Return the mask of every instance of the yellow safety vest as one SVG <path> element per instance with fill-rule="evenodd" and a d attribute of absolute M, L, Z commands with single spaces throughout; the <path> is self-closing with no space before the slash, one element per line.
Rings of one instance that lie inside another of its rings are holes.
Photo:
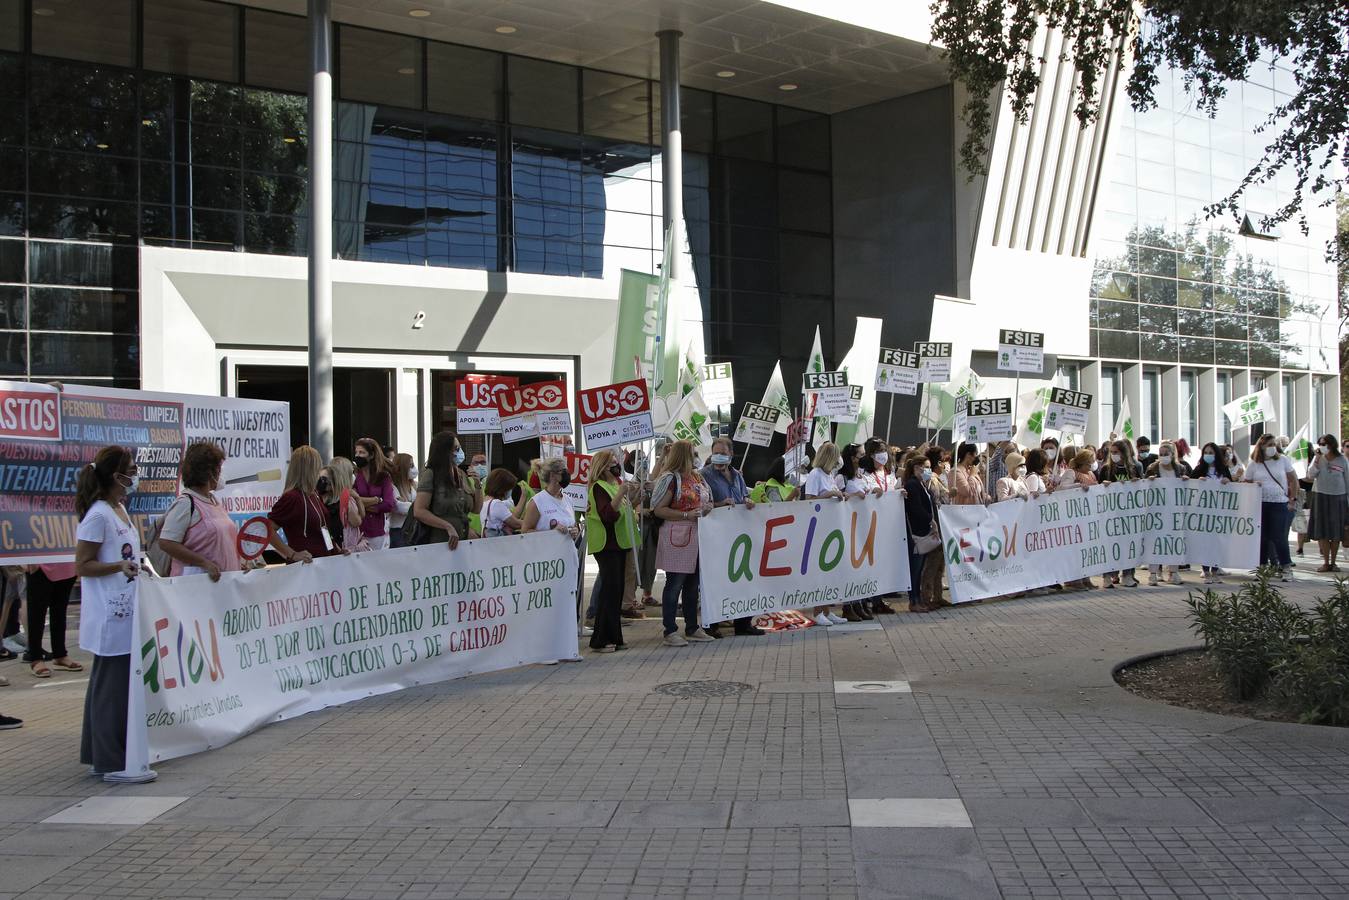
<path fill-rule="evenodd" d="M 587 540 L 587 553 L 594 554 L 603 550 L 607 542 L 607 529 L 598 514 L 593 492 L 596 487 L 602 487 L 609 495 L 612 502 L 618 491 L 618 486 L 603 480 L 599 480 L 591 485 L 587 512 L 585 517 Z M 619 519 L 614 526 L 615 536 L 620 549 L 629 550 L 634 546 L 635 524 L 633 511 L 630 504 L 624 504 L 619 507 Z"/>

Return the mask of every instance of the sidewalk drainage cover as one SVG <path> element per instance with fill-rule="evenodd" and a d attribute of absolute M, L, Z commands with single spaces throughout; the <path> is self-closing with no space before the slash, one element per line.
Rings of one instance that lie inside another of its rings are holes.
<path fill-rule="evenodd" d="M 660 684 L 654 688 L 653 692 L 667 696 L 679 698 L 730 697 L 752 690 L 752 686 L 744 683 L 714 680 L 678 682 Z"/>

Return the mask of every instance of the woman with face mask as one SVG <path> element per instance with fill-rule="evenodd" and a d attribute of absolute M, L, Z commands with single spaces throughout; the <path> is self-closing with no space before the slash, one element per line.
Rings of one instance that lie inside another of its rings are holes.
<path fill-rule="evenodd" d="M 138 598 L 141 552 L 137 529 L 122 501 L 138 487 L 139 478 L 133 452 L 123 447 L 112 446 L 101 448 L 94 460 L 79 471 L 74 508 L 80 521 L 76 531 L 75 565 L 81 580 L 80 646 L 94 655 L 85 701 L 80 753 L 81 763 L 91 766 L 90 773 L 112 783 L 141 783 L 154 780 L 155 772 L 126 773 L 126 740 L 131 658 L 134 649 L 133 615 Z"/>
<path fill-rule="evenodd" d="M 728 436 L 722 435 L 713 439 L 708 464 L 698 471 L 711 493 L 714 506 L 720 507 L 741 505 L 751 510 L 755 505 L 750 496 L 750 490 L 741 472 L 732 466 L 733 440 Z M 757 636 L 765 633 L 753 625 L 753 617 L 741 617 L 733 621 L 734 634 L 741 636 Z M 707 631 L 715 638 L 719 636 L 715 626 Z"/>
<path fill-rule="evenodd" d="M 384 549 L 389 545 L 388 538 L 386 516 L 396 510 L 396 498 L 393 482 L 384 453 L 377 441 L 367 437 L 356 441 L 352 461 L 355 471 L 352 489 L 356 500 L 361 506 L 360 532 L 365 546 L 372 550 Z"/>
<path fill-rule="evenodd" d="M 1193 470 L 1192 476 L 1195 480 L 1216 482 L 1220 484 L 1227 484 L 1234 479 L 1226 461 L 1227 457 L 1223 448 L 1210 442 L 1202 446 L 1200 460 Z M 1205 584 L 1220 584 L 1222 571 L 1216 566 L 1201 565 Z"/>
<path fill-rule="evenodd" d="M 902 468 L 906 517 L 911 536 L 909 544 L 909 565 L 910 571 L 909 612 L 928 613 L 940 605 L 941 597 L 940 571 L 942 567 L 940 546 L 925 554 L 918 553 L 911 538 L 929 535 L 938 530 L 937 505 L 928 485 L 935 480 L 929 458 L 916 453 L 906 458 Z M 935 589 L 933 578 L 929 568 L 935 570 Z"/>
<path fill-rule="evenodd" d="M 243 568 L 237 546 L 237 530 L 224 507 L 212 492 L 220 485 L 225 455 L 213 442 L 197 442 L 186 448 L 181 461 L 182 492 L 166 512 L 159 537 L 159 545 L 172 561 L 168 576 L 205 574 L 213 581 L 219 581 L 222 572 L 239 571 Z"/>
<path fill-rule="evenodd" d="M 354 489 L 355 467 L 351 460 L 343 457 L 336 457 L 328 464 L 327 471 L 330 479 L 332 496 L 336 498 L 336 507 L 338 522 L 342 529 L 341 551 L 347 554 L 372 550 L 362 529 L 365 516 L 364 507 Z"/>
<path fill-rule="evenodd" d="M 1288 536 L 1291 516 L 1297 502 L 1298 483 L 1295 469 L 1290 459 L 1281 452 L 1272 434 L 1267 433 L 1260 436 L 1254 448 L 1243 481 L 1260 485 L 1262 502 L 1260 565 L 1277 567 L 1280 581 L 1291 582 L 1291 559 L 1288 543 Z"/>
<path fill-rule="evenodd" d="M 428 544 L 444 542 L 451 551 L 457 548 L 459 541 L 469 534 L 469 514 L 482 507 L 481 495 L 471 489 L 466 476 L 460 467 L 465 459 L 455 432 L 447 430 L 433 435 L 428 450 L 426 463 L 419 475 L 412 516 L 420 526 L 416 543 Z"/>
<path fill-rule="evenodd" d="M 1349 518 L 1346 507 L 1346 498 L 1349 494 L 1349 467 L 1335 435 L 1327 434 L 1318 439 L 1315 455 L 1308 467 L 1307 474 L 1313 483 L 1313 488 L 1308 535 L 1317 542 L 1324 561 L 1318 572 L 1338 572 L 1337 555 Z"/>
<path fill-rule="evenodd" d="M 631 553 L 636 541 L 636 523 L 629 497 L 629 484 L 623 480 L 621 464 L 611 450 L 600 450 L 592 456 L 588 491 L 588 506 L 585 518 L 587 551 L 595 557 L 599 569 L 593 631 L 589 647 L 601 653 L 624 649 L 621 611 L 625 590 L 630 594 L 635 588 L 635 573 L 631 564 Z"/>
<path fill-rule="evenodd" d="M 818 499 L 835 499 L 841 501 L 845 499 L 845 495 L 839 482 L 837 473 L 842 467 L 841 455 L 837 445 L 832 442 L 825 442 L 816 452 L 811 470 L 802 489 L 803 498 L 807 500 Z M 812 613 L 816 625 L 824 627 L 846 623 L 848 619 L 832 613 L 828 605 L 814 607 Z"/>
<path fill-rule="evenodd" d="M 989 501 L 984 481 L 977 471 L 978 457 L 978 447 L 972 443 L 961 443 L 958 448 L 956 456 L 957 462 L 953 474 L 952 485 L 954 497 L 953 505 L 984 505 Z"/>
<path fill-rule="evenodd" d="M 1112 441 L 1103 447 L 1106 455 L 1105 465 L 1097 473 L 1097 480 L 1103 484 L 1134 481 L 1142 478 L 1143 474 L 1141 466 L 1135 461 L 1133 445 L 1128 440 L 1119 439 Z M 1137 587 L 1139 584 L 1132 569 L 1108 573 L 1104 576 L 1106 589 L 1122 584 L 1127 587 Z"/>
<path fill-rule="evenodd" d="M 1161 441 L 1156 458 L 1147 468 L 1146 477 L 1150 479 L 1185 480 L 1189 478 L 1174 441 Z M 1163 567 L 1159 564 L 1150 564 L 1148 586 L 1157 586 L 1160 582 Z M 1183 584 L 1182 579 L 1176 566 L 1166 565 L 1167 583 L 1174 585 Z"/>
<path fill-rule="evenodd" d="M 394 492 L 394 510 L 389 513 L 387 528 L 390 547 L 400 547 L 404 545 L 402 531 L 415 499 L 417 474 L 414 460 L 410 454 L 399 453 L 394 456 L 390 471 Z"/>
<path fill-rule="evenodd" d="M 340 552 L 327 526 L 327 514 L 319 489 L 329 487 L 320 483 L 322 461 L 318 451 L 308 446 L 301 446 L 293 451 L 288 464 L 283 491 L 267 516 L 273 525 L 271 546 L 287 562 L 309 562 L 316 558 L 329 556 Z"/>
<path fill-rule="evenodd" d="M 1026 482 L 1028 471 L 1025 459 L 1020 453 L 1014 451 L 1005 454 L 1003 460 L 1007 474 L 996 482 L 995 489 L 996 502 L 1015 499 L 1020 500 L 1028 500 L 1030 496 L 1029 488 Z"/>
<path fill-rule="evenodd" d="M 663 641 L 666 647 L 684 647 L 691 642 L 709 642 L 717 639 L 698 625 L 699 590 L 697 544 L 697 521 L 712 511 L 712 493 L 694 465 L 694 447 L 688 440 L 679 440 L 670 444 L 655 477 L 652 498 L 653 515 L 661 521 L 657 550 L 657 566 L 667 573 L 662 599 Z M 682 605 L 684 636 L 679 635 L 675 618 Z"/>
<path fill-rule="evenodd" d="M 1220 451 L 1224 459 L 1231 474 L 1231 481 L 1243 481 L 1245 474 L 1245 466 L 1240 460 L 1233 446 L 1229 444 L 1220 446 Z"/>

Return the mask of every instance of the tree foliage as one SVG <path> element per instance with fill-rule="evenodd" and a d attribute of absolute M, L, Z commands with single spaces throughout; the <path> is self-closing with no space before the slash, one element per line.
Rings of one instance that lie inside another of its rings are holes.
<path fill-rule="evenodd" d="M 972 174 L 983 174 L 991 133 L 990 95 L 1004 85 L 1014 114 L 1024 123 L 1040 82 L 1041 59 L 1033 39 L 1042 24 L 1057 29 L 1064 37 L 1064 55 L 1076 68 L 1076 115 L 1085 125 L 1098 115 L 1102 78 L 1116 54 L 1126 50 L 1134 61 L 1127 78 L 1127 93 L 1136 111 L 1154 108 L 1159 69 L 1175 68 L 1199 108 L 1213 116 L 1232 82 L 1245 80 L 1252 69 L 1274 58 L 1284 59 L 1293 71 L 1297 92 L 1274 110 L 1259 130 L 1272 137 L 1263 155 L 1232 192 L 1207 207 L 1212 217 L 1227 212 L 1240 222 L 1243 196 L 1249 186 L 1269 183 L 1280 171 L 1291 170 L 1295 186 L 1280 209 L 1260 211 L 1267 226 L 1293 221 L 1306 231 L 1305 203 L 1330 204 L 1344 185 L 1349 163 L 1349 4 L 1343 0 L 1142 0 L 1143 18 L 1136 17 L 1134 0 L 932 0 L 934 42 L 945 46 L 953 75 L 970 90 L 962 115 L 969 129 L 960 151 L 964 167 Z M 1349 251 L 1344 237 L 1328 246 L 1328 254 L 1343 259 Z"/>

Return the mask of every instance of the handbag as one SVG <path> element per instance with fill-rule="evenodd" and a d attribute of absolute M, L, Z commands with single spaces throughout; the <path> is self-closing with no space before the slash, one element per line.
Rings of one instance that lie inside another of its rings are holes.
<path fill-rule="evenodd" d="M 665 522 L 659 533 L 656 557 L 656 567 L 667 572 L 687 574 L 697 571 L 698 561 L 697 521 L 678 520 Z"/>
<path fill-rule="evenodd" d="M 925 555 L 939 548 L 942 543 L 942 539 L 937 531 L 934 527 L 928 534 L 913 537 L 912 540 L 914 551 L 917 555 Z"/>

